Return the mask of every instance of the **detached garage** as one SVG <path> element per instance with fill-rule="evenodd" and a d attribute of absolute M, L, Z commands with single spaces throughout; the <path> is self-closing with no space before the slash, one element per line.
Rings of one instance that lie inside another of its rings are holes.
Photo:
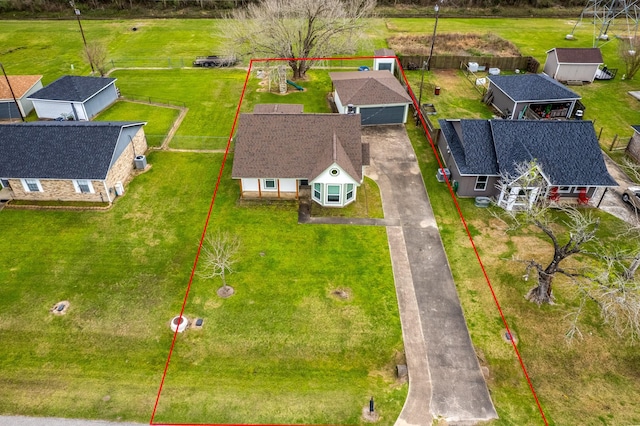
<path fill-rule="evenodd" d="M 334 89 L 333 95 L 337 110 L 342 114 L 352 113 L 361 115 L 361 125 L 378 125 L 401 124 L 406 123 L 410 104 L 412 100 L 405 89 L 395 77 L 387 69 L 377 71 L 335 72 L 330 74 Z"/>
<path fill-rule="evenodd" d="M 42 89 L 32 94 L 29 98 L 33 103 L 39 119 L 55 119 L 61 117 L 69 118 L 78 121 L 88 121 L 118 99 L 118 92 L 115 85 L 116 78 L 72 76 L 63 76 Z"/>
<path fill-rule="evenodd" d="M 0 77 L 0 120 L 11 120 L 15 119 L 20 120 L 21 116 L 26 117 L 33 109 L 33 103 L 26 98 L 43 87 L 41 81 L 42 75 L 19 75 L 17 76 L 8 76 L 8 85 L 6 79 Z"/>

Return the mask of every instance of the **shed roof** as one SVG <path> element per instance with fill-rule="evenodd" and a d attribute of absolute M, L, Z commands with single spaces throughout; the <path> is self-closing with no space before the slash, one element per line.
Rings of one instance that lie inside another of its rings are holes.
<path fill-rule="evenodd" d="M 330 77 L 343 105 L 352 104 L 358 106 L 392 104 L 407 104 L 413 102 L 405 89 L 396 78 L 393 74 L 386 70 L 378 71 L 330 72 Z"/>
<path fill-rule="evenodd" d="M 36 83 L 42 79 L 42 75 L 14 75 L 12 76 L 7 76 L 9 83 L 3 78 L 0 78 L 0 100 L 9 100 L 14 101 L 11 92 L 12 89 L 17 99 L 22 98 Z M 11 89 L 9 86 L 10 83 Z"/>
<path fill-rule="evenodd" d="M 68 179 L 94 179 L 101 180 L 106 178 L 121 131 L 124 127 L 143 126 L 145 122 L 129 122 L 43 121 L 0 125 L 0 152 L 4 152 L 0 159 L 0 177 L 7 178 Z"/>
<path fill-rule="evenodd" d="M 599 48 L 555 48 L 548 51 L 548 53 L 555 51 L 558 63 L 563 64 L 603 64 L 603 58 Z"/>
<path fill-rule="evenodd" d="M 115 82 L 116 78 L 76 76 L 68 76 L 63 76 L 29 96 L 28 99 L 51 100 L 75 102 L 84 102 Z"/>
<path fill-rule="evenodd" d="M 391 49 L 387 48 L 382 48 L 378 49 L 374 49 L 374 56 L 378 57 L 382 57 L 389 56 L 394 57 L 396 56 L 395 52 Z"/>
<path fill-rule="evenodd" d="M 565 186 L 617 186 L 617 182 L 609 174 L 600 149 L 592 122 L 579 120 L 563 121 L 535 120 L 491 120 L 490 122 L 498 164 L 501 171 L 513 174 L 517 164 L 534 160 L 538 162 L 552 185 Z"/>
<path fill-rule="evenodd" d="M 241 114 L 235 139 L 235 147 L 232 174 L 232 178 L 280 178 L 313 179 L 335 162 L 357 181 L 362 180 L 363 148 L 361 136 L 360 114 Z"/>
<path fill-rule="evenodd" d="M 577 100 L 582 98 L 578 94 L 568 89 L 562 84 L 543 73 L 539 74 L 501 75 L 489 75 L 488 78 L 494 85 L 516 102 L 527 101 Z"/>
<path fill-rule="evenodd" d="M 253 113 L 258 114 L 297 114 L 303 112 L 303 104 L 256 104 Z"/>

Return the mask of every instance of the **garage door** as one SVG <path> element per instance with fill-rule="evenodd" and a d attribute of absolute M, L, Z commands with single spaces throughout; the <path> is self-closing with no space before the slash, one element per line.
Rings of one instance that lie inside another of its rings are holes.
<path fill-rule="evenodd" d="M 405 106 L 401 105 L 402 106 L 376 107 L 366 108 L 362 107 L 360 108 L 361 120 L 362 125 L 398 124 L 403 124 Z"/>

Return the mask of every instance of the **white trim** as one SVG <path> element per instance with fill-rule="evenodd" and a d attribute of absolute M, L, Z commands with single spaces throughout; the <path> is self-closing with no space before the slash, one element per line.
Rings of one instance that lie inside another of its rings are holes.
<path fill-rule="evenodd" d="M 26 178 L 24 179 L 20 179 L 23 187 L 26 192 L 44 192 L 41 184 L 39 179 Z M 27 181 L 32 181 L 37 185 L 38 189 L 37 191 L 32 191 L 29 187 L 27 183 Z"/>
<path fill-rule="evenodd" d="M 486 191 L 487 187 L 488 187 L 489 177 L 488 175 L 478 175 L 475 182 L 474 187 L 474 191 Z M 480 182 L 480 178 L 485 178 L 485 182 Z M 480 190 L 478 187 L 479 184 L 482 184 L 483 187 Z"/>
<path fill-rule="evenodd" d="M 88 186 L 89 192 L 87 192 L 92 194 L 95 193 L 95 192 L 92 181 L 87 179 L 73 179 L 72 182 L 76 193 L 87 193 L 82 191 L 80 186 L 80 182 L 87 183 L 85 184 Z"/>

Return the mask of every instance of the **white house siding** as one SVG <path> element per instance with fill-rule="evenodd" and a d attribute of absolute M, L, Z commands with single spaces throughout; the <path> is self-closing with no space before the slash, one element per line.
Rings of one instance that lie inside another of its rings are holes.
<path fill-rule="evenodd" d="M 36 111 L 38 118 L 43 119 L 54 119 L 59 117 L 64 114 L 65 115 L 73 115 L 73 111 L 71 107 L 71 103 L 67 102 L 54 101 L 40 100 L 33 100 L 33 105 Z"/>
<path fill-rule="evenodd" d="M 555 79 L 556 75 L 556 73 L 558 70 L 558 63 L 557 58 L 554 51 L 553 53 L 548 53 L 546 61 L 544 67 L 543 72 L 550 77 Z"/>
<path fill-rule="evenodd" d="M 22 111 L 24 116 L 27 116 L 34 109 L 33 102 L 29 99 L 27 99 L 30 95 L 43 88 L 42 82 L 39 80 L 27 91 L 19 101 Z"/>
<path fill-rule="evenodd" d="M 297 179 L 278 179 L 279 187 L 280 192 L 287 192 L 292 193 L 290 192 L 296 193 L 298 188 Z"/>
<path fill-rule="evenodd" d="M 241 181 L 241 187 L 243 191 L 245 191 L 258 192 L 259 188 L 259 182 L 257 178 L 242 178 Z"/>
<path fill-rule="evenodd" d="M 335 163 L 328 168 L 312 181 L 310 183 L 312 194 L 312 199 L 317 202 L 319 201 L 313 198 L 315 184 L 320 184 L 322 187 L 320 204 L 324 206 L 342 207 L 356 200 L 357 194 L 357 189 L 360 185 L 361 182 L 356 181 L 341 168 Z M 329 185 L 340 185 L 340 203 L 331 203 L 327 201 L 328 189 Z M 354 184 L 353 198 L 349 200 L 346 200 L 346 184 Z M 330 171 L 336 169 L 340 172 L 336 175 L 332 175 Z"/>
<path fill-rule="evenodd" d="M 395 70 L 395 59 L 393 58 L 374 58 L 374 70 L 388 70 L 393 74 Z"/>
<path fill-rule="evenodd" d="M 85 101 L 84 105 L 86 114 L 89 119 L 93 117 L 102 111 L 110 105 L 117 100 L 117 91 L 114 82 L 91 98 Z"/>
<path fill-rule="evenodd" d="M 334 101 L 336 105 L 336 107 L 339 113 L 342 114 L 346 113 L 346 106 L 343 106 L 343 105 L 338 95 L 337 91 L 334 91 Z"/>

